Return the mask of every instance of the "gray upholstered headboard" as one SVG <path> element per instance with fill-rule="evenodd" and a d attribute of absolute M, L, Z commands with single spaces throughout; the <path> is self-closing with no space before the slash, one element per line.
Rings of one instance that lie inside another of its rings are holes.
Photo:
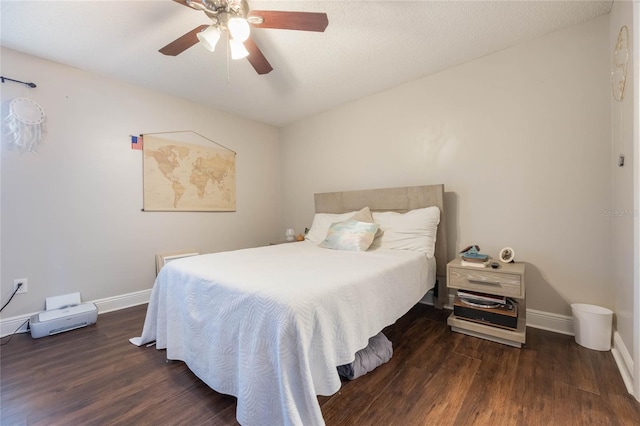
<path fill-rule="evenodd" d="M 446 284 L 447 245 L 444 200 L 444 184 L 433 185 L 377 189 L 324 193 L 315 193 L 315 211 L 319 213 L 341 213 L 358 210 L 367 206 L 373 211 L 390 211 L 405 212 L 412 209 L 435 206 L 441 210 L 440 222 L 437 230 L 435 256 L 437 265 L 438 287 L 438 301 L 433 301 L 437 307 L 441 307 L 448 303 L 448 292 Z"/>

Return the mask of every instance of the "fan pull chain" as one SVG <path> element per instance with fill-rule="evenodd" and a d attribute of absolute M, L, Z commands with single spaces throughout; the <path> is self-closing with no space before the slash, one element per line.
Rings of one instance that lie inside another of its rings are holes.
<path fill-rule="evenodd" d="M 227 52 L 226 56 L 227 68 L 227 82 L 229 85 L 230 81 L 230 55 L 229 34 L 228 32 L 226 33 L 227 37 L 226 48 Z"/>

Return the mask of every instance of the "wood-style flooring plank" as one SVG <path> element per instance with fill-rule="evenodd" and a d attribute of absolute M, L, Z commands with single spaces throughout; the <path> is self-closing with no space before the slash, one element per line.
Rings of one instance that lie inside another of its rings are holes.
<path fill-rule="evenodd" d="M 628 423 L 631 419 L 622 421 L 613 411 L 611 405 L 598 395 L 583 390 L 565 383 L 556 381 L 552 390 L 554 397 L 554 420 L 556 424 L 597 425 L 609 425 L 632 424 Z M 635 421 L 640 420 L 638 416 Z"/>
<path fill-rule="evenodd" d="M 426 424 L 453 425 L 469 392 L 471 384 L 470 378 L 476 375 L 482 364 L 479 360 L 454 353 L 442 361 L 441 368 L 433 370 L 433 376 L 429 377 L 423 384 L 419 403 L 413 406 L 406 417 L 413 420 L 413 424 Z M 443 399 L 443 395 L 448 396 Z"/>
<path fill-rule="evenodd" d="M 481 365 L 474 377 L 469 390 L 456 419 L 456 424 L 514 424 L 516 418 L 511 401 L 513 397 L 513 387 L 518 375 L 517 367 L 521 349 L 500 345 L 481 339 L 475 351 L 478 355 Z"/>
<path fill-rule="evenodd" d="M 553 411 L 554 407 L 554 396 L 550 391 L 553 387 L 554 377 L 550 372 L 546 363 L 544 355 L 540 353 L 529 345 L 527 350 L 523 350 L 518 359 L 517 371 L 517 378 L 513 385 L 511 401 L 515 402 L 516 408 L 515 414 L 517 419 L 515 424 L 550 425 L 554 423 Z"/>

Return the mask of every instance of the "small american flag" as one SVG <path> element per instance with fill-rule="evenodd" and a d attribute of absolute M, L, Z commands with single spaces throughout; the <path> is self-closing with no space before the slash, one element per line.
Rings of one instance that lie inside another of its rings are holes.
<path fill-rule="evenodd" d="M 131 149 L 138 150 L 142 150 L 143 148 L 143 137 L 142 135 L 138 136 L 133 136 L 132 134 L 131 139 Z"/>

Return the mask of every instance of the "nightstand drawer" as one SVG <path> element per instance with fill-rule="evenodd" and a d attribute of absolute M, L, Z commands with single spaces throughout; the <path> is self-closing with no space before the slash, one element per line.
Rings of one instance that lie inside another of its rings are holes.
<path fill-rule="evenodd" d="M 466 289 L 486 293 L 513 297 L 520 298 L 524 297 L 524 288 L 522 284 L 520 275 L 501 272 L 493 272 L 486 270 L 481 270 L 475 271 L 468 268 L 465 269 L 453 267 L 449 267 L 448 287 L 462 289 Z"/>

